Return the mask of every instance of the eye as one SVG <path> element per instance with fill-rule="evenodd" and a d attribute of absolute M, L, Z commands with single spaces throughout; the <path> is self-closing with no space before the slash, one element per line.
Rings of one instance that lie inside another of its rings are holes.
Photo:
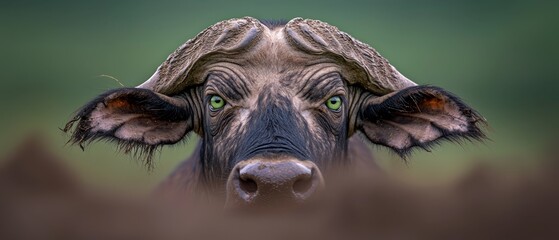
<path fill-rule="evenodd" d="M 342 100 L 340 96 L 333 96 L 326 101 L 326 105 L 330 110 L 337 111 L 341 108 L 342 104 Z"/>
<path fill-rule="evenodd" d="M 214 111 L 217 110 L 218 110 L 224 107 L 226 102 L 225 101 L 223 98 L 217 95 L 212 95 L 210 98 L 210 109 Z"/>

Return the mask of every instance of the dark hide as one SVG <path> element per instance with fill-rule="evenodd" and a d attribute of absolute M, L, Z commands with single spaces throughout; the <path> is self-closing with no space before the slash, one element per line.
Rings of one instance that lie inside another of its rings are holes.
<path fill-rule="evenodd" d="M 275 155 L 279 154 L 294 157 L 302 160 L 319 159 L 312 146 L 307 146 L 306 139 L 313 137 L 303 120 L 297 117 L 292 106 L 289 106 L 289 100 L 283 98 L 282 102 L 286 105 L 282 106 L 277 104 L 270 105 L 258 109 L 251 118 L 248 124 L 247 133 L 240 139 L 240 143 L 238 149 L 230 160 L 229 166 L 233 166 L 240 161 L 257 156 L 266 155 Z M 266 105 L 261 101 L 260 106 Z"/>
<path fill-rule="evenodd" d="M 300 113 L 295 111 L 291 100 L 284 96 L 265 91 L 260 94 L 257 110 L 251 113 L 244 132 L 237 129 L 230 129 L 230 122 L 234 117 L 232 112 L 223 112 L 220 120 L 213 124 L 206 120 L 206 125 L 212 133 L 204 135 L 201 151 L 201 170 L 206 184 L 222 184 L 236 164 L 242 161 L 257 157 L 268 159 L 279 157 L 291 157 L 301 160 L 308 160 L 313 162 L 323 169 L 328 167 L 335 161 L 344 161 L 346 155 L 347 141 L 347 122 L 342 122 L 341 126 L 332 126 L 332 121 L 328 121 L 322 114 L 316 113 L 315 116 L 320 127 L 327 130 L 323 132 L 312 132 Z M 215 114 L 208 110 L 206 114 Z M 323 142 L 317 139 L 329 140 Z"/>

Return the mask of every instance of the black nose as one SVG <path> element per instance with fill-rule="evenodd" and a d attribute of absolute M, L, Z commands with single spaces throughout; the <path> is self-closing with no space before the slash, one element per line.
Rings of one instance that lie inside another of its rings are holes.
<path fill-rule="evenodd" d="M 234 168 L 228 180 L 227 187 L 227 201 L 228 205 L 266 205 L 270 203 L 283 202 L 301 202 L 311 197 L 316 191 L 324 186 L 324 180 L 319 170 L 314 163 L 307 161 L 302 161 L 293 159 L 281 160 L 261 160 L 257 159 L 239 163 Z"/>

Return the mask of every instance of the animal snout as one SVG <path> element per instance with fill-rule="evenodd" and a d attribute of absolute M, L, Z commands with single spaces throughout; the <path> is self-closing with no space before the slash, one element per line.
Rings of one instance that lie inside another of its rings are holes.
<path fill-rule="evenodd" d="M 268 205 L 274 203 L 298 203 L 308 199 L 320 189 L 324 187 L 324 181 L 321 172 L 315 164 L 309 161 L 303 161 L 292 159 L 275 161 L 265 160 L 252 160 L 240 163 L 235 166 L 229 177 L 227 185 L 227 206 Z"/>

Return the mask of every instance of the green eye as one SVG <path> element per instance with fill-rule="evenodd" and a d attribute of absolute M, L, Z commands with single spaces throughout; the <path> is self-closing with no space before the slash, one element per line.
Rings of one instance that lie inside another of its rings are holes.
<path fill-rule="evenodd" d="M 210 99 L 210 104 L 211 110 L 218 110 L 224 107 L 225 104 L 225 100 L 221 97 L 216 95 L 212 95 Z"/>
<path fill-rule="evenodd" d="M 329 98 L 326 102 L 326 106 L 330 109 L 336 111 L 340 109 L 342 104 L 342 101 L 341 97 L 337 96 L 336 96 Z"/>

